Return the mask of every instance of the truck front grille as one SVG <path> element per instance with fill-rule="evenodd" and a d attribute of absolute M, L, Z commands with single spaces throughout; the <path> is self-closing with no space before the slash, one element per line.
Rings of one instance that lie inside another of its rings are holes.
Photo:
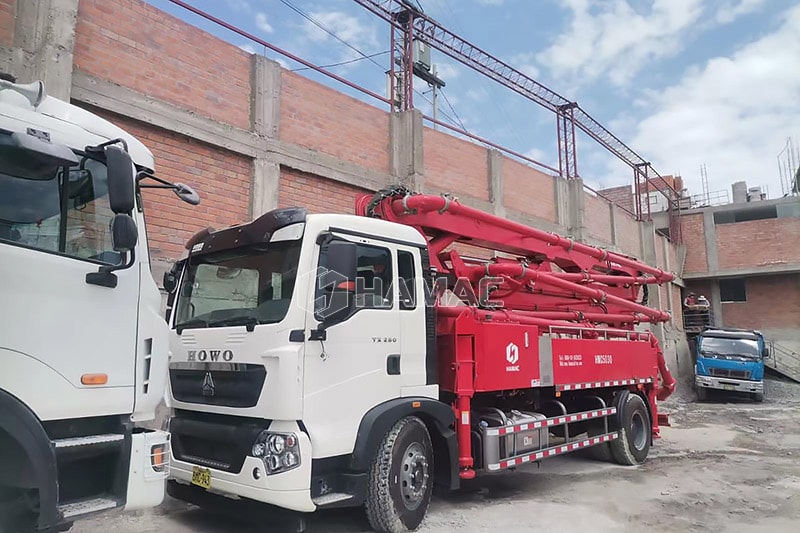
<path fill-rule="evenodd" d="M 181 402 L 242 408 L 252 407 L 257 404 L 266 378 L 266 370 L 263 365 L 247 364 L 207 364 L 197 363 L 190 368 L 176 367 L 170 368 L 170 381 L 173 397 Z"/>
<path fill-rule="evenodd" d="M 178 460 L 227 472 L 239 473 L 246 458 L 251 452 L 252 446 L 260 432 L 269 425 L 268 421 L 233 417 L 211 416 L 206 413 L 198 413 L 178 411 L 171 421 L 170 428 L 173 455 Z"/>
<path fill-rule="evenodd" d="M 708 373 L 712 376 L 717 377 L 724 377 L 738 379 L 750 379 L 751 371 L 730 369 L 718 368 L 710 368 Z"/>

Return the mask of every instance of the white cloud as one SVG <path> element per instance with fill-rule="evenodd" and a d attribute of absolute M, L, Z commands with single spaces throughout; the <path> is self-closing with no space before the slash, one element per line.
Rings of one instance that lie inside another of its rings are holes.
<path fill-rule="evenodd" d="M 268 23 L 267 17 L 265 13 L 259 12 L 256 16 L 255 22 L 258 29 L 266 33 L 271 33 L 274 31 L 272 26 Z"/>
<path fill-rule="evenodd" d="M 539 76 L 540 72 L 539 68 L 536 63 L 536 53 L 521 53 L 512 56 L 507 62 L 513 67 L 530 77 L 535 79 Z"/>
<path fill-rule="evenodd" d="M 477 3 L 481 5 L 488 6 L 499 6 L 503 5 L 505 0 L 477 0 Z"/>
<path fill-rule="evenodd" d="M 800 121 L 800 69 L 795 68 L 800 51 L 800 5 L 783 14 L 781 26 L 772 33 L 744 45 L 729 57 L 713 58 L 700 68 L 690 69 L 679 82 L 661 92 L 649 92 L 647 97 L 651 114 L 639 122 L 631 144 L 639 153 L 652 155 L 655 167 L 665 174 L 680 170 L 693 195 L 700 192 L 699 166 L 706 162 L 711 190 L 729 190 L 732 182 L 745 179 L 749 186 L 768 185 L 772 197 L 781 193 L 777 173 L 776 155 L 784 145 L 787 136 L 797 134 Z"/>
<path fill-rule="evenodd" d="M 253 55 L 256 51 L 255 47 L 251 44 L 247 43 L 245 44 L 239 45 L 239 48 Z"/>
<path fill-rule="evenodd" d="M 765 0 L 729 0 L 718 7 L 715 17 L 716 22 L 720 24 L 727 24 L 732 22 L 741 16 L 754 12 L 764 7 Z"/>
<path fill-rule="evenodd" d="M 550 47 L 536 56 L 539 62 L 552 70 L 556 75 L 580 77 L 588 81 L 607 75 L 612 82 L 618 85 L 626 84 L 648 62 L 676 54 L 683 46 L 683 36 L 703 15 L 703 0 L 654 0 L 649 10 L 643 13 L 638 11 L 627 0 L 561 0 L 561 4 L 571 11 L 572 18 L 567 31 L 558 37 Z"/>
<path fill-rule="evenodd" d="M 339 11 L 331 11 L 329 12 L 311 12 L 310 16 L 341 39 L 366 53 L 378 46 L 377 27 L 363 24 L 358 18 Z M 306 38 L 314 42 L 323 43 L 335 39 L 310 21 L 304 21 L 303 30 Z"/>
<path fill-rule="evenodd" d="M 236 12 L 245 12 L 250 11 L 251 7 L 247 0 L 226 0 L 227 6 L 232 10 Z"/>
<path fill-rule="evenodd" d="M 460 69 L 455 64 L 444 62 L 446 63 L 435 63 L 437 74 L 438 77 L 446 82 L 450 81 L 456 78 L 460 75 Z"/>

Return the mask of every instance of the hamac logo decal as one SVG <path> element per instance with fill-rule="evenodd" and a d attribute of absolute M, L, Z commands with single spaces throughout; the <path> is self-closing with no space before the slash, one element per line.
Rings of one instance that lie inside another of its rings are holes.
<path fill-rule="evenodd" d="M 506 350 L 506 359 L 509 364 L 506 368 L 506 372 L 519 372 L 520 370 L 518 363 L 519 359 L 519 349 L 517 345 L 512 342 L 507 345 Z"/>

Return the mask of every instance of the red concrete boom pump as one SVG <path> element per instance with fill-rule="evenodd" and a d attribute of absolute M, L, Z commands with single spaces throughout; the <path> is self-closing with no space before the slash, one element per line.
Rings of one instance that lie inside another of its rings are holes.
<path fill-rule="evenodd" d="M 458 421 L 459 474 L 462 479 L 474 478 L 477 465 L 494 471 L 577 449 L 607 442 L 617 462 L 633 464 L 643 461 L 643 457 L 634 457 L 641 446 L 626 446 L 621 437 L 641 441 L 642 436 L 624 435 L 636 429 L 636 421 L 625 421 L 625 402 L 634 395 L 647 405 L 648 421 L 638 420 L 640 433 L 649 424 L 649 439 L 659 437 L 659 424 L 658 401 L 666 399 L 674 390 L 677 382 L 669 372 L 657 340 L 651 332 L 636 330 L 638 324 L 668 321 L 669 314 L 647 306 L 648 285 L 673 281 L 674 275 L 626 256 L 533 228 L 464 205 L 450 195 L 420 195 L 400 186 L 376 193 L 360 195 L 356 201 L 356 214 L 415 227 L 427 240 L 432 273 L 436 280 L 436 331 L 440 390 L 451 402 Z M 493 464 L 475 465 L 475 458 L 492 456 L 472 448 L 490 446 L 491 438 L 535 429 L 537 423 L 562 436 L 564 444 L 509 458 L 508 452 L 497 455 L 505 459 Z M 544 419 L 515 426 L 505 415 L 498 429 L 474 426 L 474 416 L 510 408 L 521 409 L 523 405 L 537 405 Z M 458 250 L 467 248 L 482 251 L 487 258 L 464 257 Z M 577 441 L 569 435 L 579 428 L 589 434 L 587 439 Z M 456 296 L 455 300 L 442 297 L 447 291 Z M 497 366 L 497 359 L 505 357 L 504 365 Z"/>

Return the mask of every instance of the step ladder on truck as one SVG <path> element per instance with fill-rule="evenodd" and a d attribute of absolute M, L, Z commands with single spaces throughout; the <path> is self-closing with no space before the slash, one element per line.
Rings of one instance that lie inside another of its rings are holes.
<path fill-rule="evenodd" d="M 163 398 L 167 379 L 168 329 L 160 315 L 161 297 L 151 274 L 140 188 L 153 186 L 171 189 L 187 202 L 197 204 L 200 198 L 188 187 L 154 177 L 154 156 L 139 140 L 99 116 L 46 94 L 43 82 L 20 84 L 9 74 L 0 74 L 0 337 L 0 533 L 67 530 L 74 521 L 114 509 L 134 510 L 157 505 L 163 500 L 170 453 L 169 433 L 145 428 Z"/>
<path fill-rule="evenodd" d="M 281 510 L 307 512 L 334 507 L 364 506 L 374 531 L 405 531 L 417 528 L 426 514 L 434 483 L 453 489 L 480 473 L 503 471 L 589 447 L 622 465 L 641 465 L 666 418 L 657 407 L 676 387 L 655 336 L 637 325 L 668 320 L 668 314 L 647 306 L 645 285 L 669 282 L 674 275 L 636 260 L 469 208 L 453 197 L 416 194 L 400 186 L 356 198 L 356 215 L 310 214 L 303 208 L 276 209 L 244 225 L 200 232 L 187 243 L 187 254 L 165 276 L 172 333 L 169 394 L 173 451 L 168 494 L 200 506 L 237 513 L 269 512 L 275 521 Z M 485 258 L 464 256 L 465 247 L 484 252 Z"/>

